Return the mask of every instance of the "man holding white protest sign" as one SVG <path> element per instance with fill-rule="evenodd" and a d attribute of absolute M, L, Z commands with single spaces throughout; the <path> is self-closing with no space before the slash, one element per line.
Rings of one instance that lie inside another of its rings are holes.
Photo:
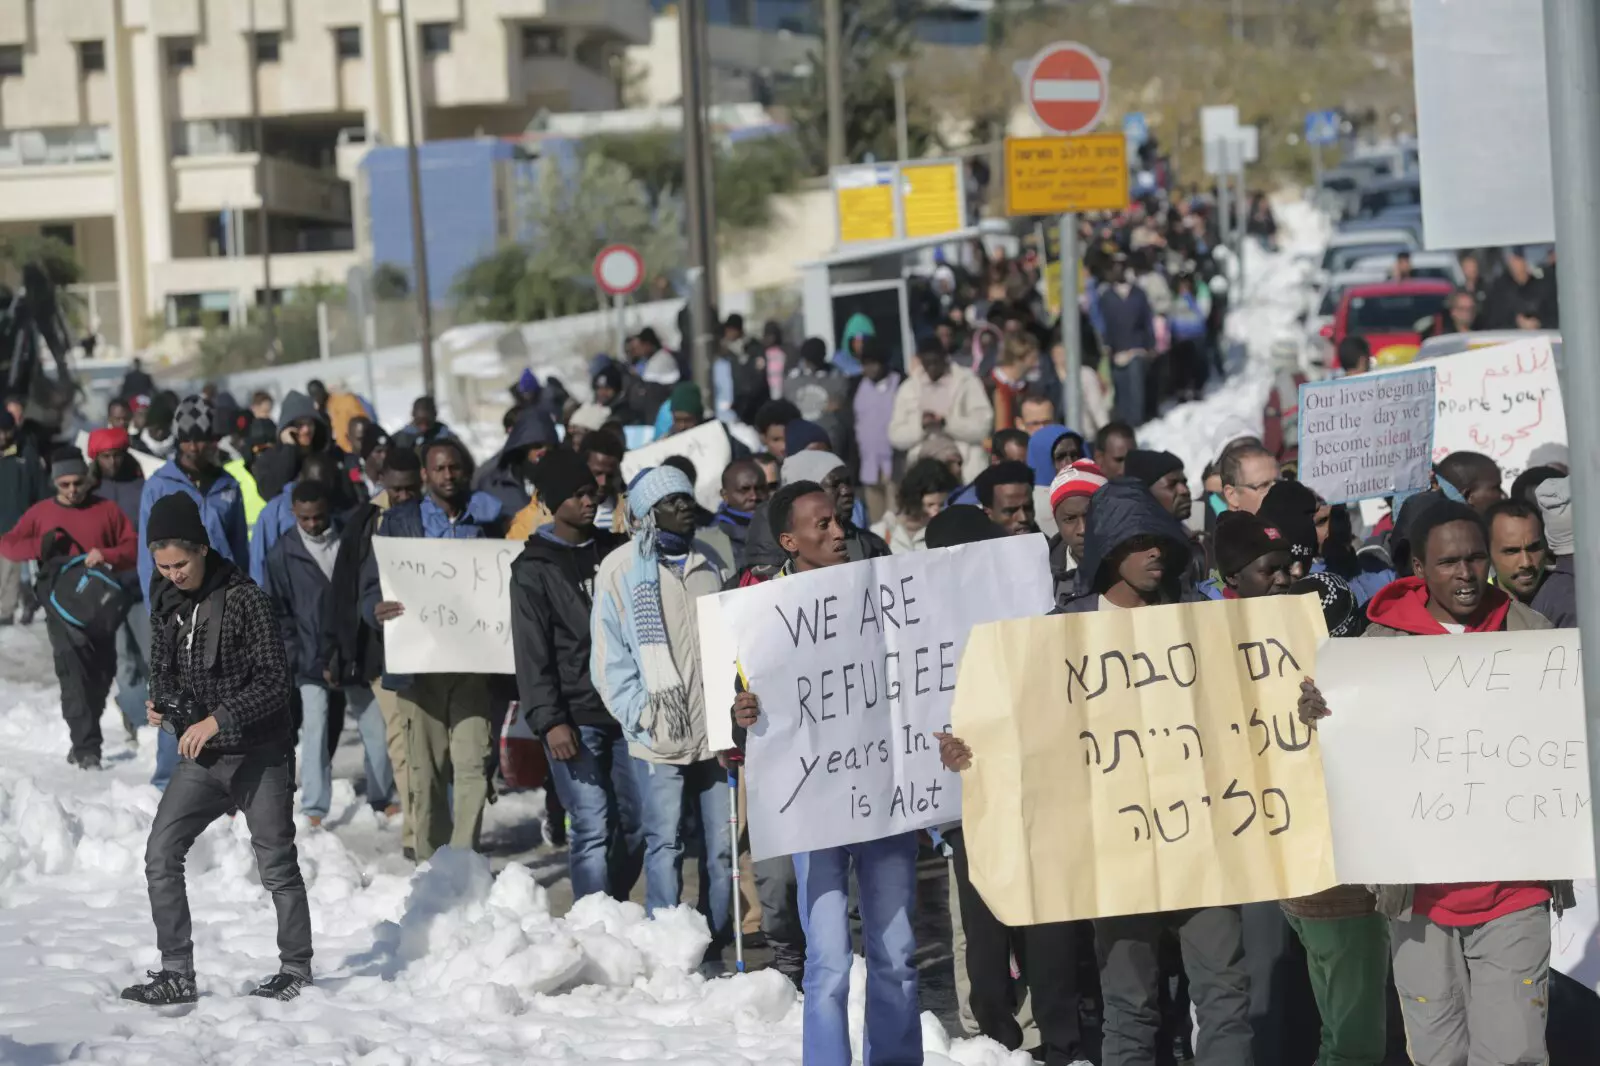
<path fill-rule="evenodd" d="M 1544 1063 L 1551 939 L 1549 914 L 1571 904 L 1571 883 L 1530 880 L 1483 880 L 1448 883 L 1380 884 L 1376 909 L 1390 918 L 1393 964 L 1412 1060 L 1419 1066 L 1456 1066 L 1461 1063 Z M 1414 576 L 1393 581 L 1370 602 L 1368 637 L 1533 631 L 1550 629 L 1546 619 L 1488 584 L 1488 540 L 1480 515 L 1465 503 L 1441 500 L 1428 506 L 1409 528 Z M 1363 705 L 1359 673 L 1347 670 L 1328 676 L 1329 699 L 1309 677 L 1302 685 L 1298 714 L 1310 723 L 1336 712 L 1352 714 Z M 1440 693 L 1453 671 L 1471 671 L 1489 686 L 1495 671 L 1494 657 L 1470 667 L 1458 657 L 1429 683 Z M 1499 868 L 1504 856 L 1473 847 L 1480 865 Z M 1470 807 L 1473 788 L 1467 783 L 1459 804 Z M 1340 847 L 1340 864 L 1349 870 L 1349 846 Z M 1338 744 L 1329 744 L 1329 764 L 1338 764 Z M 1327 730 L 1337 741 L 1343 727 Z M 1442 757 L 1436 744 L 1429 759 Z M 1447 800 L 1432 799 L 1431 811 Z"/>

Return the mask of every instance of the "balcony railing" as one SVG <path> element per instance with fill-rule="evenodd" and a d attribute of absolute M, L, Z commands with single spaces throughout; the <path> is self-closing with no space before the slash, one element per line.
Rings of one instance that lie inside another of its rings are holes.
<path fill-rule="evenodd" d="M 112 157 L 114 140 L 110 126 L 87 126 L 66 128 L 0 130 L 0 167 L 11 167 L 109 161 Z"/>

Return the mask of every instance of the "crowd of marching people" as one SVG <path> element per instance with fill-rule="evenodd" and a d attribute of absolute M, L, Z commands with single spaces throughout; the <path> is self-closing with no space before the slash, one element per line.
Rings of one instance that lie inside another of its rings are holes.
<path fill-rule="evenodd" d="M 1140 448 L 1139 428 L 1164 398 L 1193 396 L 1216 369 L 1223 296 L 1195 267 L 1207 257 L 1204 216 L 1175 204 L 1084 233 L 1097 284 L 1083 316 L 1116 384 L 1113 410 L 1093 428 L 1065 426 L 1032 261 L 993 259 L 979 286 L 950 275 L 944 315 L 901 366 L 885 354 L 868 319 L 846 323 L 839 348 L 813 338 L 791 349 L 774 326 L 752 339 L 736 315 L 726 320 L 706 399 L 683 359 L 648 329 L 628 341 L 628 358 L 596 364 L 587 403 L 528 372 L 513 386 L 504 446 L 481 464 L 423 396 L 391 434 L 360 397 L 316 383 L 280 397 L 163 393 L 139 370 L 80 449 L 41 443 L 10 404 L 0 420 L 0 626 L 45 618 L 75 767 L 100 768 L 102 712 L 112 695 L 130 738 L 155 725 L 155 785 L 164 790 L 145 862 L 163 967 L 123 995 L 147 1004 L 191 1003 L 197 994 L 183 858 L 205 825 L 234 810 L 245 816 L 278 918 L 281 967 L 255 994 L 287 1000 L 312 980 L 311 924 L 295 848 L 296 811 L 315 832 L 330 813 L 333 754 L 346 720 L 361 738 L 363 801 L 400 823 L 404 855 L 424 863 L 440 848 L 474 849 L 498 780 L 495 741 L 508 714 L 523 715 L 548 759 L 547 839 L 567 845 L 572 894 L 629 898 L 641 881 L 648 911 L 678 906 L 692 855 L 711 937 L 704 968 L 719 973 L 738 920 L 805 993 L 805 1061 L 850 1062 L 847 1010 L 853 941 L 867 955 L 867 1063 L 922 1062 L 915 926 L 919 858 L 934 848 L 948 860 L 958 996 L 968 1028 L 1052 1063 L 1381 1064 L 1406 1044 L 1417 1066 L 1545 1062 L 1551 914 L 1570 902 L 1570 886 L 1518 882 L 1341 888 L 1282 902 L 1007 929 L 972 888 L 959 827 L 932 841 L 913 834 L 752 864 L 745 878 L 727 780 L 743 757 L 708 740 L 711 716 L 731 715 L 737 744 L 767 707 L 743 686 L 731 708 L 705 705 L 695 600 L 822 567 L 1006 536 L 1046 536 L 1058 613 L 1284 594 L 1316 594 L 1335 639 L 1574 626 L 1574 552 L 1569 484 L 1561 461 L 1523 472 L 1505 493 L 1494 461 L 1463 451 L 1437 463 L 1434 489 L 1404 500 L 1372 530 L 1290 477 L 1280 448 L 1242 436 L 1197 471 L 1169 452 Z M 409 608 L 384 596 L 375 538 L 510 538 L 523 546 L 508 575 L 515 676 L 409 672 L 385 655 L 384 626 Z M 649 425 L 666 438 L 721 421 L 731 452 L 714 512 L 695 499 L 700 472 L 679 456 L 622 482 L 627 426 Z M 1308 723 L 1338 711 L 1307 678 L 1298 711 Z M 941 758 L 957 772 L 979 756 L 958 736 L 940 735 Z M 1339 355 L 1347 374 L 1367 369 L 1356 347 Z"/>

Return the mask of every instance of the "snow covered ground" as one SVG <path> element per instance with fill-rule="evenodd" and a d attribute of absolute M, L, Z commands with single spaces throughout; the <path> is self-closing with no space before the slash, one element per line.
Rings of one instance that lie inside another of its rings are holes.
<path fill-rule="evenodd" d="M 797 993 L 773 971 L 706 981 L 694 972 L 708 936 L 703 922 L 689 907 L 649 922 L 638 906 L 590 897 L 558 917 L 529 869 L 513 862 L 495 877 L 487 858 L 446 851 L 416 871 L 399 857 L 398 828 L 359 801 L 348 780 L 339 780 L 325 831 L 301 830 L 300 856 L 313 907 L 317 984 L 292 1004 L 253 999 L 243 993 L 276 969 L 273 908 L 258 883 L 245 825 L 222 820 L 202 835 L 189 857 L 188 872 L 202 1000 L 195 1006 L 158 1012 L 118 1000 L 119 990 L 159 964 L 144 886 L 142 850 L 159 796 L 150 785 L 155 738 L 129 745 L 113 705 L 104 716 L 107 770 L 88 774 L 65 764 L 66 740 L 43 626 L 0 629 L 0 1063 L 33 1066 L 68 1061 L 104 1064 L 299 1063 L 407 1066 L 535 1061 L 588 1062 L 799 1063 L 801 1010 Z M 1140 432 L 1143 443 L 1182 455 L 1193 474 L 1232 436 L 1259 431 L 1272 341 L 1293 331 L 1301 280 L 1292 256 L 1324 239 L 1323 222 L 1294 202 L 1280 206 L 1286 249 L 1272 256 L 1252 247 L 1245 268 L 1250 287 L 1228 330 L 1248 351 L 1242 370 L 1200 402 L 1178 408 Z M 982 1039 L 951 1041 L 932 1014 L 923 1015 L 928 1062 L 940 1066 L 1024 1066 L 1032 1060 Z M 512 795 L 489 809 L 486 832 L 538 816 L 535 800 Z M 857 1028 L 863 991 L 859 959 L 852 1003 Z"/>

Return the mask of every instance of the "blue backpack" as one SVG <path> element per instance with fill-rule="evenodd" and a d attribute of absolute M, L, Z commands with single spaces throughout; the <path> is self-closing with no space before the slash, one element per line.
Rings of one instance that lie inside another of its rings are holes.
<path fill-rule="evenodd" d="M 133 604 L 131 595 L 111 573 L 85 565 L 86 553 L 40 561 L 35 590 L 38 600 L 62 623 L 96 641 L 110 639 L 121 626 Z"/>

